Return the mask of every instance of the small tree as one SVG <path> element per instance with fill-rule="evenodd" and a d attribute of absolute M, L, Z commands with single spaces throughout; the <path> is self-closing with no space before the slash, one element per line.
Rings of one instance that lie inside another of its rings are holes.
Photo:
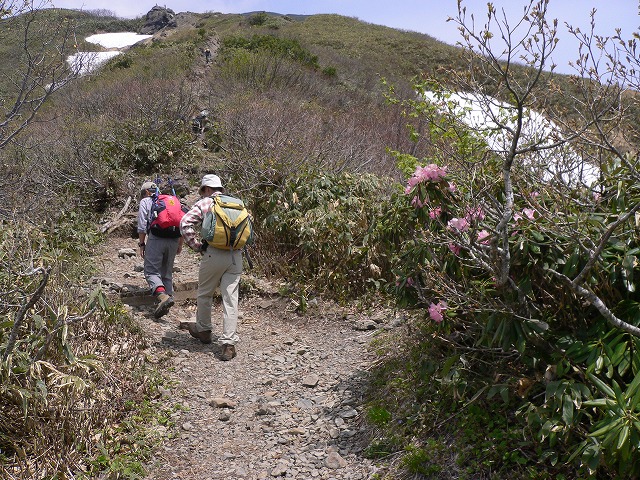
<path fill-rule="evenodd" d="M 35 120 L 36 115 L 53 92 L 70 82 L 81 69 L 72 70 L 66 62 L 66 58 L 70 50 L 75 48 L 74 39 L 73 22 L 67 18 L 61 20 L 54 15 L 39 10 L 42 6 L 30 1 L 0 0 L 0 24 L 4 31 L 3 36 L 20 35 L 20 52 L 11 52 L 11 61 L 16 63 L 11 77 L 3 79 L 6 89 L 0 98 L 0 149 L 2 149 L 30 124 Z"/>

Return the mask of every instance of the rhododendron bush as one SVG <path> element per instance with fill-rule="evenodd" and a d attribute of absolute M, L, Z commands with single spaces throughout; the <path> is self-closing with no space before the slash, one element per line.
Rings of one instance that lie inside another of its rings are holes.
<path fill-rule="evenodd" d="M 462 75 L 453 72 L 447 87 L 428 80 L 415 85 L 416 99 L 403 100 L 409 116 L 422 118 L 423 130 L 412 129 L 412 138 L 427 140 L 433 145 L 433 156 L 419 159 L 397 151 L 398 166 L 407 174 L 403 203 L 412 207 L 392 269 L 397 279 L 391 286 L 401 305 L 421 307 L 433 333 L 430 340 L 442 356 L 441 369 L 428 380 L 440 384 L 440 393 L 480 403 L 500 396 L 519 417 L 542 462 L 572 462 L 583 474 L 640 475 L 640 414 L 640 296 L 637 291 L 640 244 L 640 181 L 637 145 L 629 141 L 622 149 L 616 139 L 637 137 L 636 123 L 626 120 L 636 97 L 621 97 L 625 87 L 639 88 L 638 72 L 618 62 L 622 51 L 638 67 L 635 44 L 598 39 L 573 31 L 584 47 L 599 48 L 612 66 L 606 77 L 599 74 L 597 60 L 585 54 L 577 64 L 581 80 L 577 79 L 574 106 L 581 113 L 570 121 L 555 122 L 567 113 L 554 105 L 549 57 L 555 45 L 555 24 L 545 20 L 547 1 L 531 2 L 522 20 L 529 27 L 522 42 L 508 42 L 500 57 L 495 55 L 491 31 L 499 17 L 491 3 L 484 28 L 467 19 L 462 5 L 456 19 L 467 47 L 470 69 Z M 536 104 L 543 107 L 545 115 L 536 114 L 535 121 L 554 118 L 529 137 L 526 131 Z M 531 69 L 521 77 L 507 59 L 518 57 Z M 512 39 L 516 29 L 501 24 L 502 39 Z M 474 122 L 466 120 L 470 110 L 476 115 Z M 476 92 L 463 95 L 450 92 Z"/>
<path fill-rule="evenodd" d="M 612 385 L 621 385 L 623 403 L 638 396 L 639 338 L 634 334 L 640 321 L 639 297 L 636 292 L 639 247 L 635 214 L 640 196 L 640 187 L 623 163 L 612 159 L 602 172 L 603 181 L 596 189 L 584 188 L 570 191 L 519 175 L 514 175 L 511 212 L 505 220 L 507 194 L 490 161 L 465 171 L 454 165 L 437 165 L 426 160 L 409 176 L 402 197 L 413 209 L 394 266 L 396 278 L 393 288 L 401 305 L 423 306 L 426 318 L 449 343 L 452 333 L 460 349 L 484 349 L 499 371 L 501 354 L 495 360 L 495 348 L 500 350 L 513 377 L 495 385 L 489 376 L 474 386 L 466 385 L 469 398 L 482 389 L 507 395 L 521 378 L 533 379 L 527 397 L 519 399 L 522 419 L 538 429 L 536 438 L 547 445 L 552 459 L 574 457 L 597 468 L 604 457 L 627 466 L 640 432 L 637 424 L 606 431 L 597 430 L 589 425 L 609 426 L 605 413 L 594 408 L 617 400 Z M 624 456 L 604 444 L 606 433 L 628 447 Z M 521 364 L 515 369 L 511 353 L 517 351 Z M 636 399 L 631 410 L 627 404 L 618 418 L 636 409 Z M 631 388 L 624 397 L 625 384 Z"/>

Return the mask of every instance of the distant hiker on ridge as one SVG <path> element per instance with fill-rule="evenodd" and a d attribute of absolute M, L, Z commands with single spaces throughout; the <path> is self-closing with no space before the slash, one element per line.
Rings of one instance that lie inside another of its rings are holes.
<path fill-rule="evenodd" d="M 209 111 L 205 109 L 193 117 L 192 124 L 192 131 L 199 135 L 203 134 L 207 130 L 209 123 L 209 118 L 208 120 Z"/>

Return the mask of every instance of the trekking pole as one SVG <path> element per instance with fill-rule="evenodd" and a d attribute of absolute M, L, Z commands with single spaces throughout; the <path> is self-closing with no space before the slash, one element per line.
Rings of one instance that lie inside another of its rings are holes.
<path fill-rule="evenodd" d="M 246 246 L 244 246 L 243 249 L 243 251 L 247 260 L 248 264 L 250 269 L 253 269 L 253 263 L 250 255 L 248 250 Z"/>

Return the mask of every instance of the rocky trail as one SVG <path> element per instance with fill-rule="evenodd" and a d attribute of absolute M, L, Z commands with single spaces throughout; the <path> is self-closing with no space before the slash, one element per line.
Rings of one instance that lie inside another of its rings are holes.
<path fill-rule="evenodd" d="M 396 327 L 400 322 L 391 311 L 380 311 L 372 317 L 313 298 L 306 313 L 297 312 L 295 302 L 278 294 L 279 286 L 260 279 L 246 270 L 241 282 L 238 356 L 229 362 L 220 361 L 218 344 L 203 345 L 180 326 L 186 322 L 195 321 L 195 293 L 199 256 L 186 249 L 176 257 L 174 278 L 176 303 L 167 315 L 158 320 L 153 318 L 154 302 L 146 293 L 146 284 L 142 272 L 142 259 L 135 254 L 136 239 L 111 236 L 99 259 L 104 275 L 96 277 L 111 294 L 120 296 L 148 338 L 147 358 L 157 363 L 170 382 L 160 389 L 162 404 L 175 407 L 170 427 L 157 425 L 164 442 L 147 467 L 149 479 L 219 480 L 224 479 L 369 479 L 378 469 L 363 453 L 368 434 L 363 424 L 363 392 L 368 370 L 376 358 L 368 347 L 374 337 Z M 219 297 L 214 304 L 214 335 L 221 330 L 221 307 Z"/>

